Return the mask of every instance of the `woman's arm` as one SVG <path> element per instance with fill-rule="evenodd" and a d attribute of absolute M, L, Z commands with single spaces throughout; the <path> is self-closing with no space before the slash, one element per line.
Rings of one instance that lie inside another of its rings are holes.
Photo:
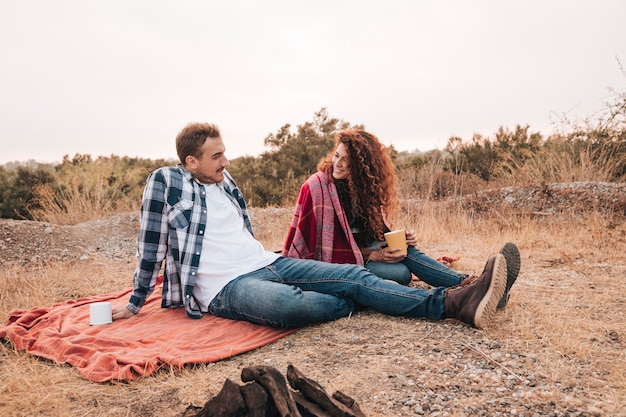
<path fill-rule="evenodd" d="M 397 248 L 391 249 L 385 246 L 378 250 L 374 250 L 370 248 L 360 248 L 366 262 L 369 261 L 392 263 L 396 263 L 401 261 L 407 256 L 401 253 L 401 249 Z M 414 230 L 405 230 L 407 244 L 414 247 L 417 243 L 417 237 Z"/>
<path fill-rule="evenodd" d="M 308 259 L 312 258 L 313 253 L 317 239 L 316 232 L 315 218 L 311 194 L 307 183 L 304 183 L 301 188 L 286 239 L 283 245 L 282 254 L 284 256 L 296 258 Z"/>

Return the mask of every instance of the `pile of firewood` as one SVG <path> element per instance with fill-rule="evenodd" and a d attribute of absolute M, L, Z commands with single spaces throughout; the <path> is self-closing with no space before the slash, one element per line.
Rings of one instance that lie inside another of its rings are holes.
<path fill-rule="evenodd" d="M 287 379 L 292 389 L 288 388 L 286 379 L 276 368 L 265 366 L 256 366 L 244 368 L 241 375 L 241 380 L 247 384 L 241 386 L 229 379 L 226 380 L 220 392 L 212 398 L 198 412 L 198 407 L 189 407 L 182 417 L 341 417 L 366 417 L 355 400 L 337 390 L 331 397 L 318 383 L 304 376 L 294 366 L 289 365 L 287 371 Z"/>

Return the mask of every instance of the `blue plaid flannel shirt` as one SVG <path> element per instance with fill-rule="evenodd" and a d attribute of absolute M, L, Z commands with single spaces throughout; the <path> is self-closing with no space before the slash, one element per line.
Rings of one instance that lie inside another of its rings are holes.
<path fill-rule="evenodd" d="M 138 263 L 134 276 L 134 286 L 127 308 L 137 314 L 149 296 L 153 292 L 164 261 L 162 297 L 162 308 L 184 306 L 188 317 L 201 318 L 202 314 L 193 296 L 193 292 L 203 241 L 206 225 L 207 212 L 212 209 L 206 206 L 204 186 L 196 181 L 190 172 L 180 165 L 159 168 L 148 176 L 144 190 L 141 211 L 137 253 Z M 224 187 L 226 193 L 240 210 L 245 225 L 252 235 L 252 228 L 245 201 L 241 192 L 228 172 L 225 171 Z"/>

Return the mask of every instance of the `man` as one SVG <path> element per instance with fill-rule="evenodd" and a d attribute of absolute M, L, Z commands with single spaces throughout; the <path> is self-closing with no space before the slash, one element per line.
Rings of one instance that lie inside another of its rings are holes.
<path fill-rule="evenodd" d="M 318 261 L 287 258 L 266 250 L 254 237 L 244 198 L 226 169 L 229 164 L 219 129 L 213 124 L 192 123 L 186 126 L 176 137 L 176 149 L 181 162 L 178 166 L 158 168 L 148 177 L 143 196 L 138 244 L 138 264 L 134 277 L 134 289 L 126 306 L 114 307 L 113 320 L 128 318 L 138 313 L 155 286 L 164 261 L 162 307 L 184 307 L 189 318 L 201 318 L 203 313 L 277 327 L 294 328 L 338 319 L 355 312 L 357 304 L 389 315 L 435 319 L 455 318 L 480 329 L 488 324 L 505 289 L 506 281 L 506 262 L 502 253 L 490 258 L 480 276 L 466 281 L 456 287 L 425 290 L 403 286 L 379 278 L 360 266 L 348 264 L 338 265 Z"/>

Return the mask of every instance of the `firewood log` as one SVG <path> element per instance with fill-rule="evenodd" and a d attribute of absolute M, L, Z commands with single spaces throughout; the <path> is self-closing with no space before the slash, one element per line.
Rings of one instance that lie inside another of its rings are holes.
<path fill-rule="evenodd" d="M 365 417 L 365 415 L 356 401 L 352 398 L 348 396 L 340 391 L 335 391 L 332 396 L 332 397 L 348 407 L 356 414 L 360 416 Z"/>
<path fill-rule="evenodd" d="M 266 366 L 253 366 L 242 369 L 241 380 L 247 382 L 254 381 L 264 387 L 273 400 L 280 417 L 302 417 L 292 396 L 288 388 L 285 377 L 275 368 Z"/>
<path fill-rule="evenodd" d="M 299 392 L 292 393 L 297 405 L 299 410 L 303 417 L 332 417 L 327 412 L 318 405 L 308 400 Z"/>
<path fill-rule="evenodd" d="M 271 402 L 266 391 L 262 386 L 255 382 L 241 386 L 240 390 L 247 408 L 247 412 L 246 417 L 267 417 L 277 415 L 275 408 Z"/>
<path fill-rule="evenodd" d="M 244 416 L 247 408 L 239 386 L 230 379 L 226 379 L 220 392 L 214 397 L 208 401 L 196 416 L 197 417 L 239 417 Z"/>
<path fill-rule="evenodd" d="M 305 376 L 292 365 L 288 365 L 287 378 L 292 388 L 301 392 L 306 399 L 318 405 L 328 413 L 331 417 L 365 417 L 359 407 L 357 410 L 350 408 L 341 402 L 333 398 L 327 394 L 320 384 Z"/>

